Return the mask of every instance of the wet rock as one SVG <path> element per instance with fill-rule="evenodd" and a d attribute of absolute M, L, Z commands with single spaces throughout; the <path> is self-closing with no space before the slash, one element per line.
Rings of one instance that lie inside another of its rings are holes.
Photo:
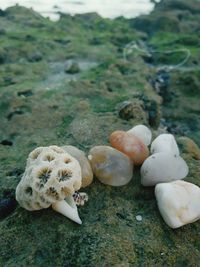
<path fill-rule="evenodd" d="M 114 115 L 97 116 L 99 115 L 94 113 L 90 112 L 90 113 L 86 115 L 86 114 L 79 117 L 76 117 L 69 126 L 70 132 L 72 135 L 77 144 L 81 145 L 83 147 L 89 147 L 100 144 L 104 144 L 107 143 L 109 132 L 111 132 L 113 128 L 114 122 L 116 126 L 117 124 L 116 119 Z"/>
<path fill-rule="evenodd" d="M 177 123 L 170 121 L 166 121 L 166 120 L 162 118 L 161 121 L 161 126 L 165 128 L 166 128 L 167 132 L 171 133 L 172 134 L 180 135 L 184 135 L 188 133 L 188 128 L 187 130 L 184 126 L 183 128 L 182 126 L 177 124 Z"/>
<path fill-rule="evenodd" d="M 33 35 L 27 34 L 25 37 L 26 42 L 27 41 L 31 41 L 30 42 L 36 41 L 36 39 Z"/>
<path fill-rule="evenodd" d="M 200 3 L 199 5 L 198 1 L 191 1 L 183 0 L 179 1 L 169 0 L 165 0 L 161 2 L 163 3 L 157 3 L 156 5 L 156 9 L 159 11 L 165 11 L 178 10 L 182 10 L 189 11 L 194 14 L 197 13 L 197 15 L 200 11 Z"/>
<path fill-rule="evenodd" d="M 132 20 L 132 26 L 138 30 L 143 31 L 149 34 L 153 34 L 158 31 L 159 31 L 180 32 L 180 28 L 179 21 L 175 16 L 166 14 L 165 13 L 161 15 L 160 14 L 156 15 L 157 14 L 150 16 L 141 16 L 137 18 Z"/>
<path fill-rule="evenodd" d="M 30 108 L 26 106 L 22 106 L 15 109 L 15 110 L 11 112 L 7 115 L 7 119 L 10 120 L 12 119 L 14 115 L 22 115 L 22 114 L 30 112 Z"/>
<path fill-rule="evenodd" d="M 67 74 L 76 74 L 80 72 L 80 68 L 78 63 L 76 62 L 70 62 L 72 63 L 68 63 L 70 64 L 66 66 L 65 71 Z"/>
<path fill-rule="evenodd" d="M 101 19 L 100 15 L 95 12 L 91 12 L 82 14 L 77 14 L 74 16 L 74 20 L 78 21 L 82 23 L 85 23 L 85 25 L 94 25 L 96 21 L 100 20 L 101 21 Z M 103 24 L 105 22 L 103 21 L 102 21 Z"/>
<path fill-rule="evenodd" d="M 135 97 L 141 101 L 142 101 L 144 108 L 145 112 L 146 110 L 148 120 L 148 124 L 153 127 L 158 127 L 160 123 L 161 115 L 161 113 L 160 100 L 154 99 L 149 98 L 147 95 L 138 93 L 140 94 L 136 94 Z"/>
<path fill-rule="evenodd" d="M 128 62 L 121 61 L 117 63 L 116 66 L 122 75 L 128 75 L 132 74 L 136 72 L 136 70 L 134 66 Z"/>
<path fill-rule="evenodd" d="M 6 30 L 2 28 L 0 28 L 0 35 L 5 35 L 6 34 Z"/>
<path fill-rule="evenodd" d="M 25 112 L 21 111 L 23 110 L 17 109 L 16 110 L 8 114 L 7 117 L 8 120 L 11 120 L 14 115 L 21 115 Z"/>
<path fill-rule="evenodd" d="M 151 79 L 151 83 L 155 90 L 163 99 L 163 101 L 164 103 L 169 102 L 171 101 L 172 97 L 171 93 L 169 89 L 170 81 L 170 77 L 169 72 L 168 72 L 164 70 L 161 70 L 157 72 L 155 76 Z"/>
<path fill-rule="evenodd" d="M 56 38 L 55 40 L 54 38 L 54 41 L 63 45 L 66 45 L 70 43 L 72 41 L 69 39 Z"/>
<path fill-rule="evenodd" d="M 152 135 L 151 131 L 147 126 L 139 124 L 140 125 L 136 125 L 126 132 L 131 133 L 137 137 L 147 146 L 149 146 L 151 143 Z"/>
<path fill-rule="evenodd" d="M 150 100 L 152 101 L 147 101 L 145 106 L 145 110 L 149 111 L 148 112 L 149 118 L 149 125 L 153 127 L 157 127 L 159 125 L 160 121 L 161 112 L 160 109 L 160 105 L 154 100 Z"/>
<path fill-rule="evenodd" d="M 16 82 L 12 77 L 6 76 L 8 77 L 4 77 L 4 85 L 7 86 L 15 84 Z"/>
<path fill-rule="evenodd" d="M 152 154 L 163 152 L 171 153 L 172 154 L 178 156 L 180 155 L 179 149 L 174 136 L 171 134 L 166 133 L 164 134 L 165 133 L 158 135 L 153 141 L 151 144 L 151 146 L 150 150 Z"/>
<path fill-rule="evenodd" d="M 0 219 L 4 218 L 14 211 L 17 205 L 17 203 L 15 199 L 3 198 L 4 199 L 0 199 Z"/>
<path fill-rule="evenodd" d="M 177 140 L 178 144 L 180 147 L 182 152 L 185 153 L 189 154 L 192 157 L 198 160 L 200 160 L 200 150 L 197 144 L 191 139 L 187 137 L 179 137 Z"/>
<path fill-rule="evenodd" d="M 197 204 L 200 200 L 200 188 L 194 184 L 183 181 L 174 181 L 176 182 L 158 184 L 155 189 L 155 194 L 160 212 L 166 224 L 172 228 L 178 228 L 186 224 L 194 222 L 200 219 L 200 208 Z"/>
<path fill-rule="evenodd" d="M 179 44 L 187 46 L 196 46 L 200 41 L 199 36 L 195 36 L 187 35 L 185 36 L 180 36 L 176 42 Z"/>
<path fill-rule="evenodd" d="M 93 38 L 90 40 L 89 39 L 89 44 L 94 45 L 99 45 L 103 44 L 103 40 L 101 38 L 95 37 Z"/>
<path fill-rule="evenodd" d="M 114 92 L 120 90 L 124 90 L 122 89 L 126 88 L 127 84 L 123 79 L 120 78 L 122 77 L 116 78 L 117 77 L 112 77 L 112 75 L 110 72 L 110 77 L 105 81 L 105 85 L 108 91 L 110 92 Z"/>
<path fill-rule="evenodd" d="M 189 170 L 187 165 L 185 161 L 179 156 L 173 155 L 172 153 L 166 152 L 160 152 L 152 155 L 145 160 L 140 170 L 141 176 L 141 184 L 144 186 L 153 186 L 159 183 L 172 182 L 170 181 L 179 180 L 185 178 L 187 175 Z"/>
<path fill-rule="evenodd" d="M 188 73 L 190 74 L 186 74 L 179 77 L 178 83 L 184 93 L 191 96 L 195 96 L 200 95 L 200 89 L 199 91 L 200 85 L 200 79 L 197 78 L 199 77 L 195 75 L 192 73 Z"/>
<path fill-rule="evenodd" d="M 124 47 L 126 44 L 131 42 L 132 40 L 132 38 L 131 38 L 129 33 L 121 32 L 123 33 L 119 33 L 115 34 L 112 36 L 110 41 L 116 46 L 119 47 L 124 48 Z"/>
<path fill-rule="evenodd" d="M 155 71 L 153 66 L 145 63 L 155 63 L 158 56 L 154 56 L 155 60 L 145 58 L 145 62 L 134 50 L 125 62 L 123 58 L 123 43 L 127 40 L 143 39 L 151 50 L 159 50 L 177 48 L 187 43 L 194 44 L 198 38 L 199 18 L 189 11 L 185 14 L 177 12 L 178 27 L 188 29 L 181 34 L 175 34 L 168 32 L 153 33 L 153 38 L 145 33 L 139 33 L 129 26 L 131 20 L 111 20 L 99 18 L 95 19 L 88 24 L 85 18 L 79 20 L 69 15 L 65 21 L 52 22 L 47 19 L 36 16 L 34 12 L 22 8 L 13 10 L 8 17 L 0 17 L 0 28 L 5 28 L 9 35 L 1 35 L 3 62 L 12 64 L 1 65 L 1 102 L 0 106 L 1 124 L 1 141 L 5 139 L 15 142 L 12 147 L 0 145 L 0 188 L 15 188 L 21 175 L 16 169 L 24 167 L 27 153 L 36 147 L 54 144 L 61 145 L 71 143 L 86 151 L 96 145 L 108 144 L 108 134 L 117 129 L 128 130 L 135 124 L 134 119 L 127 120 L 119 118 L 115 108 L 117 104 L 125 100 L 138 101 L 146 114 L 148 122 L 156 128 L 159 123 L 160 107 L 166 120 L 174 122 L 176 126 L 170 124 L 171 132 L 181 126 L 182 134 L 187 134 L 186 128 L 192 124 L 195 141 L 199 140 L 199 128 L 198 117 L 199 113 L 198 100 L 196 96 L 187 99 L 184 95 L 183 84 L 177 85 L 178 76 L 195 75 L 198 79 L 199 71 L 189 72 L 187 67 L 195 68 L 199 66 L 199 50 L 198 43 L 191 47 L 192 58 L 184 68 L 171 74 L 171 91 L 175 93 L 169 105 L 162 106 L 160 97 L 147 81 L 147 77 L 152 76 Z M 97 181 L 86 189 L 90 200 L 87 206 L 83 206 L 80 210 L 85 225 L 78 228 L 60 216 L 55 216 L 51 210 L 29 213 L 20 208 L 0 223 L 0 266 L 83 266 L 92 267 L 95 262 L 96 267 L 107 266 L 166 266 L 197 266 L 199 262 L 199 253 L 198 249 L 200 226 L 199 221 L 180 230 L 174 231 L 167 228 L 158 213 L 153 189 L 141 187 L 139 171 L 136 167 L 133 180 L 125 186 L 117 187 L 106 186 Z M 64 73 L 65 60 L 78 61 L 82 71 L 84 62 L 94 60 L 103 64 L 80 75 L 69 76 Z M 191 170 L 188 180 L 199 183 L 199 162 L 184 152 L 184 156 Z M 9 123 L 5 117 L 22 105 L 29 106 L 33 112 L 20 115 L 14 114 Z M 43 60 L 32 64 L 25 59 L 35 51 L 40 51 L 43 55 Z M 19 83 L 5 88 L 3 78 L 6 76 L 13 77 Z M 97 37 L 103 41 L 103 45 L 89 45 L 90 39 Z M 31 89 L 35 96 L 26 98 L 26 93 L 19 96 L 17 92 L 23 92 Z M 178 62 L 183 55 L 174 55 L 166 62 Z M 141 224 L 135 220 L 137 214 L 144 218 Z M 71 43 L 66 44 L 58 39 L 71 39 Z M 57 65 L 57 61 L 61 69 L 51 68 L 51 64 Z M 36 237 L 40 234 L 39 249 Z M 67 81 L 75 77 L 73 84 Z M 190 114 L 186 121 L 184 113 Z M 116 46 L 111 42 L 113 35 Z M 19 31 L 18 40 L 9 37 L 16 37 Z M 0 195 L 0 199 L 10 198 Z M 193 0 L 187 1 L 189 6 Z M 95 30 L 87 31 L 88 27 Z M 141 94 L 138 98 L 134 94 Z M 174 14 L 175 10 L 169 10 Z"/>
<path fill-rule="evenodd" d="M 22 175 L 24 171 L 24 170 L 19 168 L 16 168 L 12 169 L 13 170 L 7 172 L 6 175 L 7 176 L 11 176 L 18 177 Z"/>
<path fill-rule="evenodd" d="M 144 161 L 149 155 L 149 151 L 147 146 L 136 136 L 132 133 L 128 131 L 129 132 L 121 131 L 115 131 L 110 135 L 109 139 L 112 146 L 113 147 L 118 150 L 125 154 L 132 160 L 135 165 L 141 165 Z"/>
<path fill-rule="evenodd" d="M 6 15 L 6 12 L 1 9 L 0 10 L 0 17 L 2 17 Z"/>
<path fill-rule="evenodd" d="M 43 58 L 43 57 L 42 53 L 38 52 L 35 52 L 31 54 L 28 56 L 28 61 L 31 62 L 37 62 L 42 60 Z"/>
<path fill-rule="evenodd" d="M 146 113 L 143 108 L 141 103 L 137 101 L 125 101 L 121 103 L 117 106 L 119 117 L 123 119 L 128 120 L 132 119 L 136 121 L 136 122 L 145 123 L 147 122 L 147 117 Z"/>
<path fill-rule="evenodd" d="M 19 96 L 24 97 L 28 97 L 33 95 L 33 94 L 32 90 L 27 90 L 25 91 L 21 91 L 16 94 Z"/>
<path fill-rule="evenodd" d="M 133 173 L 133 165 L 131 161 L 127 156 L 115 149 L 111 147 L 107 146 L 97 146 L 92 148 L 89 152 L 89 156 L 88 157 L 90 161 L 93 171 L 96 177 L 103 183 L 108 185 L 117 186 L 121 186 L 126 184 L 129 183 L 132 177 Z"/>
<path fill-rule="evenodd" d="M 5 51 L 2 49 L 0 49 L 0 64 L 2 64 L 6 63 L 7 56 Z"/>
<path fill-rule="evenodd" d="M 45 22 L 45 18 L 41 15 L 33 10 L 34 9 L 24 7 L 17 4 L 16 5 L 9 7 L 5 10 L 5 14 L 6 18 L 15 23 L 21 24 L 23 27 L 26 26 L 38 27 L 39 28 L 45 27 L 44 20 Z"/>
<path fill-rule="evenodd" d="M 198 1 L 190 1 L 183 0 L 179 1 L 167 0 L 163 0 L 156 4 L 154 11 L 150 15 L 146 16 L 141 16 L 135 19 L 131 19 L 131 25 L 138 30 L 146 32 L 151 35 L 155 34 L 155 33 L 160 31 L 165 32 L 177 33 L 181 32 L 185 33 L 194 31 L 192 32 L 198 31 L 198 25 L 197 27 L 198 22 L 190 24 L 191 14 L 196 15 L 200 12 L 200 5 Z"/>

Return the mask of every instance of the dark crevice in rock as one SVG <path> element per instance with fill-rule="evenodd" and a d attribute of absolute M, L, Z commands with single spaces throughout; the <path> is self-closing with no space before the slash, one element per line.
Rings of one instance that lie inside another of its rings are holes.
<path fill-rule="evenodd" d="M 16 84 L 16 82 L 12 77 L 6 76 L 8 77 L 4 77 L 4 85 L 7 86 L 11 85 Z M 5 63 L 5 62 L 4 61 L 4 63 Z"/>
<path fill-rule="evenodd" d="M 0 219 L 2 219 L 6 217 L 12 212 L 14 211 L 17 205 L 17 203 L 15 199 L 16 198 L 2 198 L 4 199 L 0 199 Z"/>
<path fill-rule="evenodd" d="M 13 116 L 17 115 L 21 115 L 25 113 L 29 113 L 30 112 L 30 108 L 25 106 L 20 106 L 22 107 L 16 108 L 17 109 L 11 112 L 7 115 L 7 119 L 10 121 L 13 117 Z"/>
<path fill-rule="evenodd" d="M 12 146 L 13 144 L 13 142 L 9 140 L 8 140 L 5 139 L 1 141 L 0 144 L 6 146 Z"/>
<path fill-rule="evenodd" d="M 17 93 L 18 96 L 21 96 L 28 97 L 33 95 L 33 92 L 30 90 L 25 90 L 27 91 L 22 91 Z"/>
<path fill-rule="evenodd" d="M 13 176 L 17 177 L 21 176 L 21 175 L 23 172 L 23 170 L 19 168 L 14 168 L 14 169 L 6 173 L 6 176 Z"/>
<path fill-rule="evenodd" d="M 21 115 L 25 113 L 21 110 L 16 110 L 8 114 L 7 119 L 10 120 L 11 120 L 14 115 Z"/>
<path fill-rule="evenodd" d="M 58 43 L 63 45 L 67 45 L 67 44 L 71 43 L 71 40 L 65 39 L 54 39 L 54 41 Z"/>
<path fill-rule="evenodd" d="M 6 12 L 1 9 L 0 10 L 0 16 L 2 17 L 6 15 Z"/>

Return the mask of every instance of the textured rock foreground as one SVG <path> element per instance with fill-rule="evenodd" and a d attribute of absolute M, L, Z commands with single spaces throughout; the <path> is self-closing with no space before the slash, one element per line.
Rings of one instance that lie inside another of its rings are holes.
<path fill-rule="evenodd" d="M 198 266 L 200 259 L 200 222 L 198 221 L 176 230 L 170 229 L 165 223 L 159 213 L 154 194 L 154 187 L 146 188 L 141 185 L 140 168 L 135 168 L 134 177 L 129 184 L 122 187 L 113 187 L 101 184 L 94 176 L 94 182 L 84 190 L 90 196 L 87 205 L 79 208 L 79 215 L 83 222 L 82 226 L 77 225 L 50 209 L 30 212 L 19 207 L 13 200 L 15 189 L 25 169 L 26 159 L 29 153 L 38 146 L 56 145 L 60 146 L 73 145 L 88 153 L 93 146 L 109 145 L 109 135 L 116 130 L 128 131 L 136 124 L 145 124 L 153 130 L 153 138 L 161 133 L 169 132 L 175 135 L 182 156 L 189 166 L 190 171 L 186 180 L 200 187 L 200 153 L 198 148 L 200 137 L 199 102 L 200 74 L 200 41 L 198 29 L 200 21 L 200 5 L 198 1 L 174 1 L 166 0 L 158 4 L 152 14 L 129 20 L 121 18 L 112 21 L 103 19 L 95 14 L 78 15 L 74 17 L 62 15 L 59 22 L 51 22 L 31 10 L 20 7 L 13 7 L 0 12 L 0 116 L 1 120 L 0 139 L 0 266 L 85 266 L 89 267 L 98 266 Z M 185 65 L 175 71 L 169 73 L 157 71 L 160 66 L 180 63 L 185 55 L 180 53 L 166 54 L 150 54 L 151 49 L 163 51 L 187 47 L 191 52 L 191 56 Z M 123 55 L 123 47 L 132 41 L 136 41 L 143 49 L 147 49 L 150 55 L 133 51 L 128 56 L 125 62 Z M 161 78 L 166 82 L 160 83 Z"/>

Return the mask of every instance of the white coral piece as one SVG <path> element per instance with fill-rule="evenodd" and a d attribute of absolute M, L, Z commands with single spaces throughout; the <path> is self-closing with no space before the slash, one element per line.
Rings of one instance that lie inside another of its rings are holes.
<path fill-rule="evenodd" d="M 16 189 L 16 199 L 22 207 L 28 210 L 38 210 L 52 206 L 54 210 L 61 213 L 76 222 L 81 224 L 76 205 L 72 196 L 73 196 L 74 192 L 80 189 L 82 182 L 80 165 L 77 160 L 67 153 L 62 148 L 55 146 L 51 146 L 47 147 L 38 147 L 29 154 L 25 171 L 21 180 Z"/>

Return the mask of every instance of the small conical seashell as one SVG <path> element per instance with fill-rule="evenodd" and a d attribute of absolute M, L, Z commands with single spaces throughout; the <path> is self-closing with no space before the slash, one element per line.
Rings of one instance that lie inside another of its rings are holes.
<path fill-rule="evenodd" d="M 175 182 L 157 184 L 155 188 L 155 193 L 158 205 L 159 210 L 164 220 L 169 227 L 173 228 L 177 228 L 190 223 L 194 222 L 200 218 L 200 188 L 194 184 L 183 181 L 173 181 Z"/>
<path fill-rule="evenodd" d="M 147 186 L 153 186 L 159 183 L 172 181 L 182 179 L 186 177 L 188 173 L 188 167 L 185 161 L 179 156 L 175 156 L 174 154 L 170 153 L 161 152 L 152 155 L 145 160 L 142 166 L 140 171 L 141 173 L 141 181 L 142 185 Z"/>
<path fill-rule="evenodd" d="M 179 156 L 179 149 L 177 145 L 176 141 L 173 135 L 171 134 L 161 134 L 153 141 L 151 145 L 151 149 L 150 149 L 152 154 L 160 152 L 168 152 L 172 153 L 177 156 Z"/>
<path fill-rule="evenodd" d="M 114 131 L 110 136 L 110 142 L 112 146 L 113 147 L 130 157 L 135 165 L 139 165 L 143 163 L 146 158 L 148 157 L 149 153 L 149 151 L 146 145 L 137 137 L 134 134 L 123 131 Z"/>
<path fill-rule="evenodd" d="M 69 145 L 67 146 L 63 146 L 62 149 L 63 149 L 73 157 L 79 162 L 81 168 L 82 180 L 82 187 L 84 188 L 88 186 L 92 183 L 93 179 L 93 173 L 89 162 L 84 152 L 77 148 L 73 146 Z"/>
<path fill-rule="evenodd" d="M 131 129 L 128 131 L 127 132 L 127 133 L 131 133 L 133 134 L 141 140 L 146 146 L 150 145 L 152 137 L 152 134 L 150 129 L 144 125 L 137 125 L 135 126 Z"/>
<path fill-rule="evenodd" d="M 59 201 L 56 202 L 52 204 L 52 208 L 57 212 L 65 216 L 75 222 L 79 224 L 82 224 L 82 222 L 79 216 L 78 212 L 77 207 L 74 200 L 72 196 L 67 196 L 65 200 Z"/>
<path fill-rule="evenodd" d="M 133 164 L 130 159 L 126 155 L 115 149 L 111 147 L 107 146 L 95 146 L 90 150 L 88 158 L 89 158 L 93 171 L 95 175 L 102 183 L 114 186 L 121 186 L 126 184 L 132 179 L 133 171 Z"/>

